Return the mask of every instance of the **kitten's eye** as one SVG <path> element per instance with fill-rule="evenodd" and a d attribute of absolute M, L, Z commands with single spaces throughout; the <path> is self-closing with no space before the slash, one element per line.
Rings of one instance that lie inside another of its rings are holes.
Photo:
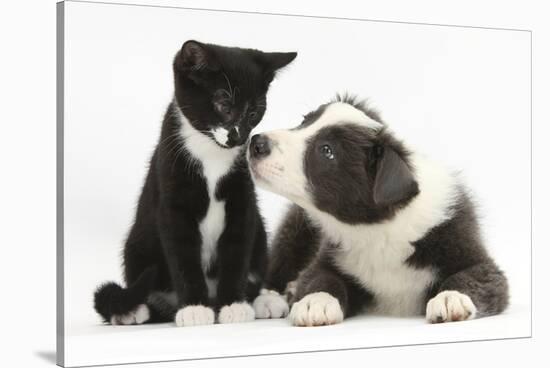
<path fill-rule="evenodd" d="M 253 111 L 249 112 L 249 118 L 251 119 L 255 119 L 257 116 L 258 115 L 256 111 Z"/>
<path fill-rule="evenodd" d="M 328 144 L 327 146 L 326 144 L 321 147 L 321 153 L 326 159 L 333 160 L 335 157 L 333 153 L 332 149 Z"/>
<path fill-rule="evenodd" d="M 231 111 L 231 106 L 228 104 L 223 104 L 220 109 L 224 114 L 229 114 Z"/>
<path fill-rule="evenodd" d="M 216 102 L 215 105 L 216 110 L 221 114 L 226 115 L 230 115 L 232 107 L 230 103 L 226 101 L 222 101 L 220 102 Z"/>

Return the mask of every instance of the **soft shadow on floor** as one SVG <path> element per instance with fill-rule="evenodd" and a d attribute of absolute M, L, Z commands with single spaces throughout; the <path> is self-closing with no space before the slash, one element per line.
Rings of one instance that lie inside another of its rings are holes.
<path fill-rule="evenodd" d="M 45 361 L 51 363 L 55 365 L 56 363 L 56 352 L 54 351 L 38 351 L 40 352 L 35 352 L 35 355 L 41 358 Z"/>

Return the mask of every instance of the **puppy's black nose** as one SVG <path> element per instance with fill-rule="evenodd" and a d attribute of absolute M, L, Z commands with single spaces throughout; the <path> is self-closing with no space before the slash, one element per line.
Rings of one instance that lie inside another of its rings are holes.
<path fill-rule="evenodd" d="M 250 148 L 250 155 L 255 158 L 260 158 L 269 155 L 271 151 L 271 146 L 269 138 L 267 136 L 259 134 L 255 134 L 251 139 Z"/>

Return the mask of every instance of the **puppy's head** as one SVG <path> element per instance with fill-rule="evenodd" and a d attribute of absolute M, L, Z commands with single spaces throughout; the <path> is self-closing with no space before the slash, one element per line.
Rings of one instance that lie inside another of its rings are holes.
<path fill-rule="evenodd" d="M 294 129 L 273 131 L 252 137 L 247 155 L 254 180 L 259 186 L 284 196 L 303 207 L 328 213 L 340 221 L 351 224 L 380 222 L 391 217 L 399 207 L 407 204 L 419 191 L 406 149 L 386 129 L 376 114 L 351 99 L 340 100 L 323 105 L 306 115 L 302 123 Z"/>

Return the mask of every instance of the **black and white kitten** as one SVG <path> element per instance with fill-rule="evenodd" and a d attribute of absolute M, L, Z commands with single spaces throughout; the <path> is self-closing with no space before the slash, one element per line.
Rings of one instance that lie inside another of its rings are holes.
<path fill-rule="evenodd" d="M 274 53 L 186 41 L 173 61 L 175 96 L 165 115 L 158 145 L 154 152 L 139 201 L 135 220 L 125 244 L 123 254 L 126 289 L 112 282 L 101 285 L 95 293 L 95 310 L 108 322 L 115 324 L 136 324 L 174 320 L 177 326 L 214 324 L 216 311 L 220 323 L 242 322 L 254 319 L 254 311 L 248 302 L 257 295 L 265 273 L 267 252 L 264 224 L 259 212 L 253 183 L 248 170 L 244 153 L 249 134 L 262 118 L 266 109 L 266 94 L 277 70 L 287 65 L 296 57 L 296 53 Z"/>

